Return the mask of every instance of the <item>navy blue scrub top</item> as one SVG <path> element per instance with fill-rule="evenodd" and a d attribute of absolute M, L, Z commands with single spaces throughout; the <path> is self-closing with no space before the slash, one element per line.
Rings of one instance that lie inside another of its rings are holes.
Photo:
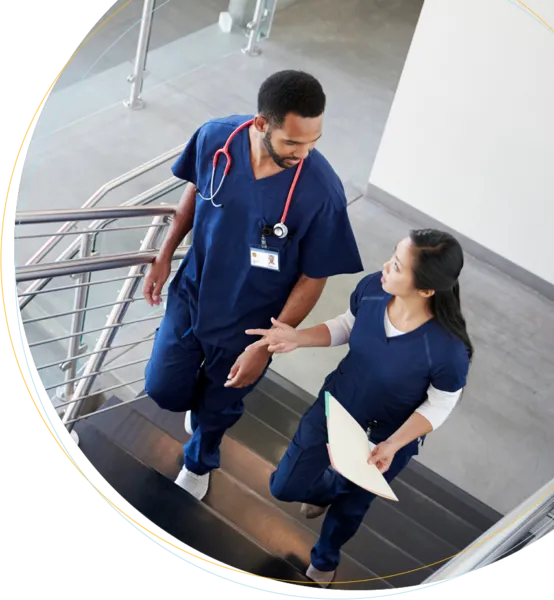
<path fill-rule="evenodd" d="M 349 352 L 335 371 L 326 378 L 325 387 L 352 415 L 364 428 L 371 427 L 371 441 L 378 442 L 385 440 L 399 428 L 427 398 L 427 391 L 430 385 L 441 391 L 454 392 L 465 387 L 469 364 L 469 353 L 464 343 L 445 329 L 433 318 L 414 331 L 395 337 L 387 338 L 385 330 L 385 310 L 393 297 L 382 289 L 380 272 L 363 277 L 351 297 L 350 309 L 355 319 L 349 342 Z"/>
<path fill-rule="evenodd" d="M 272 226 L 280 221 L 296 167 L 282 171 L 270 177 L 256 180 L 251 167 L 249 134 L 247 127 L 234 137 L 230 147 L 232 166 L 214 203 L 223 204 L 223 208 L 217 208 L 197 195 L 192 248 L 187 254 L 177 276 L 179 293 L 186 299 L 190 307 L 193 331 L 200 340 L 219 347 L 242 351 L 253 340 L 243 333 L 247 328 L 268 328 L 272 317 L 278 317 L 299 277 L 303 274 L 311 278 L 325 278 L 338 274 L 361 272 L 363 268 L 347 213 L 346 197 L 341 181 L 325 158 L 315 149 L 304 162 L 290 206 L 286 222 L 290 234 L 286 239 L 267 236 L 268 249 L 279 251 L 280 272 L 251 266 L 250 252 L 253 247 L 261 248 L 262 227 Z M 210 121 L 197 130 L 172 168 L 175 177 L 194 183 L 202 196 L 209 197 L 213 158 L 216 151 L 223 147 L 231 133 L 252 116 L 232 116 L 227 118 Z M 218 187 L 226 161 L 221 156 L 215 176 L 214 190 Z"/>

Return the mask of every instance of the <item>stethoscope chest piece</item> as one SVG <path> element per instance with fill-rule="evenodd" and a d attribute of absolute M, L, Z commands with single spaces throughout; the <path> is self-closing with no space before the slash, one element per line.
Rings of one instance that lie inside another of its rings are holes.
<path fill-rule="evenodd" d="M 273 228 L 273 233 L 277 238 L 282 239 L 286 238 L 288 235 L 288 229 L 286 225 L 284 223 L 280 222 L 280 223 L 275 224 Z"/>

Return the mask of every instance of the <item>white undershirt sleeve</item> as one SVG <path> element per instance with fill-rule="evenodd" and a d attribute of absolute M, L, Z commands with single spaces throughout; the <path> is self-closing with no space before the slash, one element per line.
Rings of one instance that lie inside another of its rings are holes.
<path fill-rule="evenodd" d="M 428 392 L 428 397 L 419 408 L 415 411 L 425 417 L 431 424 L 434 431 L 443 423 L 453 410 L 461 395 L 462 389 L 455 392 L 447 392 L 439 390 L 430 385 Z"/>
<path fill-rule="evenodd" d="M 335 318 L 324 323 L 329 329 L 331 336 L 331 346 L 337 346 L 345 344 L 349 341 L 350 336 L 355 320 L 354 316 L 349 309 L 343 314 Z"/>
<path fill-rule="evenodd" d="M 430 385 L 428 389 L 428 397 L 416 411 L 427 419 L 431 424 L 434 430 L 443 424 L 454 408 L 462 394 L 462 389 L 455 392 L 448 392 L 439 390 Z M 331 346 L 338 346 L 348 343 L 355 322 L 355 318 L 350 309 L 344 313 L 324 323 L 328 328 L 331 336 Z M 402 335 L 402 331 L 394 330 L 386 314 L 385 325 L 388 337 L 393 337 L 397 335 Z"/>

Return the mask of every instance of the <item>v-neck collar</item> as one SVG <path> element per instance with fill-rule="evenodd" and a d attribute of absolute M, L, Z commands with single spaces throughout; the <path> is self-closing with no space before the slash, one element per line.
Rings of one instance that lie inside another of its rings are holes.
<path fill-rule="evenodd" d="M 250 180 L 255 183 L 260 183 L 272 180 L 275 181 L 277 177 L 283 179 L 286 174 L 292 179 L 298 167 L 288 169 L 284 169 L 274 174 L 258 179 L 256 179 L 252 166 L 251 159 L 251 150 L 250 143 L 249 128 L 245 128 L 245 131 L 240 132 L 242 147 L 242 153 L 245 166 L 245 173 Z M 252 119 L 248 116 L 248 120 Z"/>
<path fill-rule="evenodd" d="M 383 300 L 381 303 L 380 310 L 378 311 L 380 320 L 379 325 L 382 339 L 387 343 L 395 343 L 393 342 L 419 337 L 425 334 L 430 325 L 434 321 L 433 317 L 415 329 L 409 332 L 404 332 L 400 335 L 391 337 L 390 338 L 386 335 L 385 320 L 386 316 L 388 317 L 387 309 L 393 297 L 390 293 L 384 292 Z"/>

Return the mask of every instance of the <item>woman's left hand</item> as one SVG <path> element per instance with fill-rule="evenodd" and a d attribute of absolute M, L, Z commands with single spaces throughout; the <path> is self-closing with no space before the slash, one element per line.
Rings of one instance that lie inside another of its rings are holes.
<path fill-rule="evenodd" d="M 398 449 L 398 447 L 389 441 L 385 441 L 376 445 L 371 454 L 368 460 L 368 464 L 373 464 L 378 468 L 381 473 L 385 473 L 389 468 Z"/>

